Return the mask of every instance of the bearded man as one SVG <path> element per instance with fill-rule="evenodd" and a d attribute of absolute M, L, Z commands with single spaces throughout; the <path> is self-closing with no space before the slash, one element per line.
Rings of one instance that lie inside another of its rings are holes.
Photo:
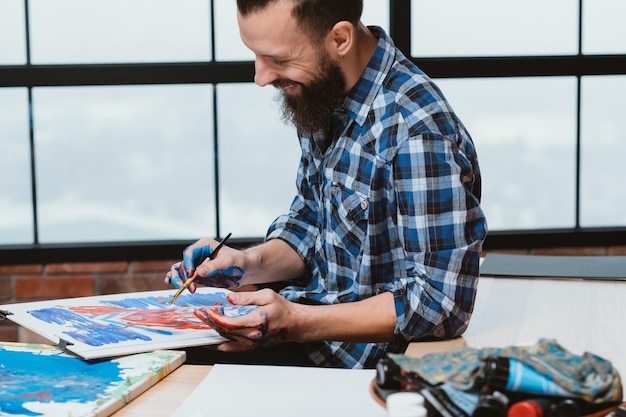
<path fill-rule="evenodd" d="M 188 349 L 189 362 L 213 363 L 220 362 L 302 365 L 371 369 L 388 352 L 403 352 L 411 341 L 451 338 L 460 335 L 468 326 L 476 293 L 480 253 L 488 229 L 480 204 L 481 179 L 475 148 L 468 132 L 434 83 L 396 48 L 382 28 L 361 24 L 362 0 L 238 0 L 238 22 L 242 40 L 255 55 L 255 82 L 261 86 L 271 85 L 278 89 L 284 118 L 295 125 L 303 153 L 297 175 L 298 191 L 287 214 L 278 217 L 270 226 L 264 243 L 241 251 L 224 246 L 214 260 L 205 260 L 218 243 L 205 237 L 184 250 L 182 261 L 173 265 L 165 279 L 178 288 L 195 271 L 198 277 L 189 290 L 195 292 L 196 284 L 233 288 L 267 287 L 254 291 L 234 291 L 228 298 L 232 304 L 260 306 L 250 314 L 235 318 L 224 316 L 219 308 L 209 308 L 197 314 L 229 340 L 214 349 Z M 266 286 L 276 282 L 286 283 L 277 291 Z"/>

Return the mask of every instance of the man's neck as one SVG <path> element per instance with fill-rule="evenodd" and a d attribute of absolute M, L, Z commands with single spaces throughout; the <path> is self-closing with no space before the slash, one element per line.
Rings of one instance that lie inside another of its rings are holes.
<path fill-rule="evenodd" d="M 367 67 L 368 64 L 377 46 L 378 41 L 375 35 L 364 25 L 360 23 L 357 29 L 357 34 L 356 38 L 357 44 L 353 54 L 348 55 L 340 60 L 339 63 L 343 71 L 346 78 L 346 91 L 349 91 L 358 81 Z"/>

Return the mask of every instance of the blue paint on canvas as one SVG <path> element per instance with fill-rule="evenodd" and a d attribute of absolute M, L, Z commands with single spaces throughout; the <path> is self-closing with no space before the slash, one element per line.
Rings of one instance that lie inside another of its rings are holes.
<path fill-rule="evenodd" d="M 63 308 L 53 307 L 30 312 L 33 316 L 43 321 L 50 323 L 63 324 L 70 323 L 75 326 L 75 330 L 63 332 L 76 340 L 92 346 L 100 346 L 108 344 L 131 340 L 137 340 L 150 341 L 150 338 L 133 330 L 124 324 L 118 323 L 102 323 L 108 319 L 101 317 L 99 321 L 92 320 L 85 316 Z"/>
<path fill-rule="evenodd" d="M 107 387 L 114 383 L 122 381 L 121 370 L 116 363 L 109 361 L 90 363 L 65 355 L 46 355 L 29 352 L 17 352 L 0 348 L 0 412 L 7 415 L 39 416 L 41 413 L 31 411 L 25 408 L 24 404 L 30 402 L 44 403 L 48 402 L 89 401 L 96 401 L 99 393 L 104 392 Z"/>
<path fill-rule="evenodd" d="M 66 327 L 62 332 L 73 340 L 92 346 L 101 346 L 132 341 L 151 341 L 150 333 L 162 335 L 172 335 L 175 330 L 191 329 L 202 330 L 211 329 L 207 325 L 198 321 L 190 312 L 195 308 L 214 305 L 218 303 L 224 306 L 227 315 L 237 317 L 248 313 L 256 307 L 248 306 L 236 306 L 227 301 L 226 293 L 198 293 L 181 295 L 172 305 L 167 304 L 167 298 L 154 296 L 134 297 L 112 300 L 101 300 L 98 306 L 51 307 L 33 310 L 27 312 L 32 316 L 42 321 Z M 181 314 L 185 310 L 187 315 Z"/>

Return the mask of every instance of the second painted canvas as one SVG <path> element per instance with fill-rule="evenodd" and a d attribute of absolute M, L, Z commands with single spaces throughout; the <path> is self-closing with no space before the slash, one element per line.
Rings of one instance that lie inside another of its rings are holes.
<path fill-rule="evenodd" d="M 58 417 L 62 416 L 83 417 L 106 417 L 119 409 L 162 379 L 182 364 L 185 358 L 184 352 L 174 351 L 155 351 L 106 360 L 94 361 L 84 361 L 51 345 L 0 342 L 0 415 L 15 417 Z"/>

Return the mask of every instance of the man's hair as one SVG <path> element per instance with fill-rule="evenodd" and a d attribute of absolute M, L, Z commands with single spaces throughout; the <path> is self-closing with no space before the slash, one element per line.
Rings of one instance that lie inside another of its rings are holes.
<path fill-rule="evenodd" d="M 341 21 L 347 21 L 357 27 L 361 18 L 363 4 L 363 0 L 289 0 L 293 5 L 292 14 L 303 30 L 310 35 L 313 40 L 320 40 L 330 31 L 335 24 Z M 264 9 L 271 4 L 281 0 L 237 0 L 237 6 L 240 14 L 245 17 L 253 13 Z"/>

